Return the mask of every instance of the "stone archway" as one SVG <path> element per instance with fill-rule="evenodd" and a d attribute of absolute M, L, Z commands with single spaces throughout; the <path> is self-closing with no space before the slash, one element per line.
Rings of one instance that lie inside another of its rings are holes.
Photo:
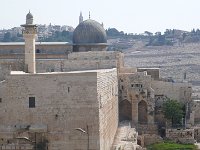
<path fill-rule="evenodd" d="M 119 121 L 128 120 L 132 120 L 132 105 L 131 104 L 128 100 L 124 100 L 120 102 L 119 107 Z"/>
<path fill-rule="evenodd" d="M 143 100 L 139 102 L 138 105 L 138 123 L 143 124 L 147 124 L 148 119 L 147 118 L 147 103 Z"/>

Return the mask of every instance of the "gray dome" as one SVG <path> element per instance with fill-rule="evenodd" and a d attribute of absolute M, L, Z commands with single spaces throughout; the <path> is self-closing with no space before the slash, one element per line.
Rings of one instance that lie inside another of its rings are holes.
<path fill-rule="evenodd" d="M 105 30 L 104 29 L 101 24 L 93 20 L 89 19 L 82 22 L 78 25 L 74 31 L 73 36 L 73 43 L 75 44 L 79 44 L 96 43 L 107 43 L 107 39 Z"/>

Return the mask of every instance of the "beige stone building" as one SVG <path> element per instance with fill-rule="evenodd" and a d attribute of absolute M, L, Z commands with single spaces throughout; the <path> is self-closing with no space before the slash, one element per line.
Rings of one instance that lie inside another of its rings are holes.
<path fill-rule="evenodd" d="M 33 23 L 33 16 L 29 13 L 26 18 L 26 24 L 23 25 L 24 29 L 23 34 L 25 39 L 25 43 L 11 44 L 0 44 L 0 85 L 0 145 L 2 150 L 19 149 L 32 149 L 43 145 L 47 150 L 82 150 L 86 149 L 95 150 L 106 150 L 130 147 L 135 150 L 137 146 L 137 131 L 141 134 L 147 133 L 152 134 L 158 134 L 158 126 L 157 122 L 163 122 L 163 117 L 155 112 L 157 107 L 158 109 L 167 98 L 175 99 L 185 104 L 189 104 L 191 100 L 191 85 L 187 83 L 175 83 L 162 80 L 158 68 L 131 68 L 124 66 L 124 57 L 123 53 L 114 51 L 106 51 L 107 44 L 106 33 L 102 26 L 96 21 L 89 19 L 81 22 L 74 31 L 73 44 L 65 43 L 35 43 L 36 27 Z M 127 124 L 122 121 L 129 121 Z"/>

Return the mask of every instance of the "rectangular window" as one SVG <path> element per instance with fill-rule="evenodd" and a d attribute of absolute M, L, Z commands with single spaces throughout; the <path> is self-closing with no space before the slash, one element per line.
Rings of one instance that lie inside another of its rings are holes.
<path fill-rule="evenodd" d="M 0 104 L 2 102 L 2 98 L 0 98 Z"/>
<path fill-rule="evenodd" d="M 29 97 L 29 108 L 35 108 L 35 97 Z"/>

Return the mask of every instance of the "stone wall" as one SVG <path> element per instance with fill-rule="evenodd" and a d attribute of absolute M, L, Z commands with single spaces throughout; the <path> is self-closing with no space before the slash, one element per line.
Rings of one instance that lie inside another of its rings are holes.
<path fill-rule="evenodd" d="M 150 124 L 154 123 L 154 112 L 153 114 L 154 108 L 154 92 L 152 88 L 151 87 L 151 80 L 152 80 L 150 75 L 147 75 L 147 72 L 137 72 L 135 73 L 120 73 L 119 76 L 118 80 L 119 84 L 119 99 L 120 107 L 123 102 L 123 101 L 127 101 L 130 103 L 132 112 L 129 112 L 130 114 L 133 125 L 136 127 L 140 120 L 141 120 L 145 118 L 145 121 L 141 123 Z M 144 113 L 139 113 L 138 111 L 140 110 Z M 119 109 L 123 110 L 123 106 Z M 124 109 L 127 110 L 126 106 Z M 143 108 L 144 109 L 142 110 L 139 108 Z M 143 111 L 144 110 L 146 110 L 146 113 Z M 144 104 L 145 105 L 140 105 L 140 104 Z"/>
<path fill-rule="evenodd" d="M 72 52 L 72 44 L 71 44 L 64 42 L 36 42 L 36 49 L 35 47 L 36 53 L 45 54 L 66 54 L 66 52 Z M 11 43 L 0 43 L 0 53 L 1 57 L 3 55 L 9 54 L 10 56 L 18 54 L 24 54 L 25 50 L 25 46 L 24 42 L 16 42 Z"/>
<path fill-rule="evenodd" d="M 152 81 L 152 87 L 155 91 L 155 95 L 163 95 L 168 97 L 168 98 L 176 100 L 183 103 L 186 103 L 191 101 L 192 87 L 193 86 L 189 83 L 179 83 L 159 81 L 154 81 L 156 80 Z"/>
<path fill-rule="evenodd" d="M 146 125 L 142 124 L 138 124 L 136 129 L 137 129 L 139 135 L 148 134 L 155 135 L 153 134 L 158 135 L 158 128 L 156 124 L 150 124 Z"/>
<path fill-rule="evenodd" d="M 36 59 L 36 72 L 40 73 L 49 72 L 58 72 L 73 71 L 84 70 L 101 69 L 105 69 L 118 68 L 123 65 L 123 54 L 119 52 L 110 52 L 106 51 L 104 52 L 90 52 L 70 53 L 67 58 L 67 56 L 59 58 L 59 55 L 54 55 L 54 57 L 51 57 L 47 56 L 46 58 L 40 59 Z M 20 59 L 0 59 L 0 80 L 3 80 L 10 71 L 11 70 L 17 71 L 18 70 L 23 70 L 23 59 L 18 58 Z"/>
<path fill-rule="evenodd" d="M 82 44 L 76 45 L 74 44 L 73 48 L 73 52 L 79 52 L 94 51 L 106 51 L 107 49 L 107 43 L 97 44 L 93 43 L 95 44 L 86 43 L 88 44 Z"/>
<path fill-rule="evenodd" d="M 167 138 L 176 142 L 187 143 L 192 143 L 192 144 L 196 142 L 194 138 L 194 129 L 166 129 L 166 138 Z"/>
<path fill-rule="evenodd" d="M 22 71 L 24 66 L 24 61 L 21 59 L 13 59 L 15 60 L 11 59 L 13 60 L 7 59 L 0 59 L 0 81 L 5 80 L 6 76 L 7 76 L 9 75 L 11 70 L 15 70 L 14 71 L 18 70 Z"/>
<path fill-rule="evenodd" d="M 193 100 L 193 104 L 191 108 L 194 114 L 193 116 L 194 118 L 193 117 L 194 123 L 194 124 L 199 126 L 200 122 L 200 108 L 199 110 L 200 106 L 200 100 Z"/>
<path fill-rule="evenodd" d="M 122 68 L 118 68 L 120 69 L 120 73 L 122 74 L 129 73 L 136 73 L 137 72 L 137 68 L 123 67 Z"/>
<path fill-rule="evenodd" d="M 113 72 L 107 72 L 99 74 L 98 72 L 97 87 L 98 91 L 97 92 L 98 100 L 100 104 L 99 112 L 99 116 L 100 122 L 99 120 L 100 136 L 100 140 L 101 150 L 107 150 L 111 149 L 115 135 L 118 125 L 118 91 L 117 72 L 115 68 L 114 70 L 113 68 Z"/>
<path fill-rule="evenodd" d="M 159 135 L 155 134 L 145 134 L 141 136 L 145 137 L 144 138 L 144 145 L 145 147 L 152 144 L 158 143 L 163 141 L 163 140 Z"/>
<path fill-rule="evenodd" d="M 97 150 L 105 148 L 110 147 L 112 143 L 118 123 L 118 112 L 117 97 L 113 95 L 111 96 L 103 86 L 108 87 L 117 93 L 116 73 L 116 69 L 112 69 L 110 70 L 105 70 L 82 72 L 60 73 L 29 74 L 23 74 L 19 73 L 8 76 L 5 81 L 0 83 L 0 94 L 1 98 L 0 109 L 0 118 L 1 122 L 0 133 L 0 138 L 14 138 L 15 133 L 22 131 L 27 132 L 39 132 L 41 131 L 47 133 L 47 138 L 49 141 L 49 150 L 59 150 L 86 149 L 87 145 L 87 134 L 81 132 L 75 129 L 80 128 L 86 131 L 88 125 L 89 141 L 90 150 L 91 149 Z M 30 109 L 30 98 L 35 97 L 35 107 Z M 104 84 L 100 85 L 98 84 L 102 81 Z M 100 95 L 102 95 L 101 103 L 100 100 Z M 105 138 L 105 141 L 101 140 Z"/>
<path fill-rule="evenodd" d="M 161 79 L 160 78 L 160 69 L 158 68 L 137 68 L 137 72 L 142 72 L 146 71 L 148 75 L 152 75 L 150 76 L 155 80 Z"/>
<path fill-rule="evenodd" d="M 194 137 L 197 142 L 200 142 L 200 127 L 194 127 Z"/>

